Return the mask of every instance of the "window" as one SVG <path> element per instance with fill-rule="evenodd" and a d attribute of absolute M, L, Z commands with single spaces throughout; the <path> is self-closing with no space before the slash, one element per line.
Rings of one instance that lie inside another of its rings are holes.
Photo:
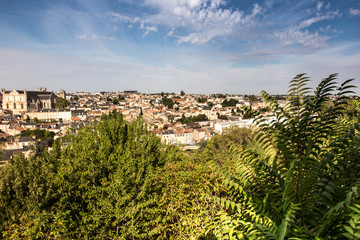
<path fill-rule="evenodd" d="M 23 104 L 21 104 L 21 109 L 23 109 Z"/>
<path fill-rule="evenodd" d="M 16 103 L 12 104 L 15 106 L 13 106 L 15 110 L 16 108 Z"/>

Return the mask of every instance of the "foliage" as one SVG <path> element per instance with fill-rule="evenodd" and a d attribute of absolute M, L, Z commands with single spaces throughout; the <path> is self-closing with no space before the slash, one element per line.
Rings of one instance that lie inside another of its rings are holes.
<path fill-rule="evenodd" d="M 36 139 L 45 140 L 49 138 L 54 136 L 56 134 L 53 132 L 51 132 L 47 130 L 35 129 L 34 130 L 26 129 L 25 131 L 21 133 L 21 137 L 25 137 L 26 136 L 31 137 L 35 137 Z"/>
<path fill-rule="evenodd" d="M 183 96 L 185 95 L 185 92 L 182 90 L 181 89 L 180 95 Z"/>
<path fill-rule="evenodd" d="M 52 195 L 53 183 L 49 179 L 53 178 L 52 166 L 41 157 L 30 157 L 29 159 L 25 160 L 22 154 L 17 154 L 14 158 L 9 161 L 4 167 L 0 168 L 0 228 L 0 237 L 5 228 L 9 231 L 3 235 L 15 239 L 19 239 L 15 236 L 22 236 L 15 232 L 20 230 L 21 226 L 15 225 L 24 222 L 23 215 L 38 209 L 46 208 L 52 204 L 54 200 Z M 29 237 L 31 230 L 27 230 L 28 232 L 24 235 Z M 20 221 L 17 220 L 20 216 Z"/>
<path fill-rule="evenodd" d="M 69 106 L 70 104 L 66 99 L 59 97 L 57 97 L 55 101 L 55 108 L 62 109 L 63 109 Z"/>
<path fill-rule="evenodd" d="M 77 133 L 69 132 L 64 138 L 55 140 L 50 153 L 45 151 L 40 155 L 32 156 L 25 160 L 22 155 L 17 155 L 0 169 L 0 236 L 7 239 L 226 239 L 357 239 L 360 235 L 360 197 L 359 193 L 360 165 L 359 103 L 348 100 L 347 94 L 351 93 L 351 79 L 340 85 L 336 84 L 336 75 L 331 75 L 322 81 L 312 96 L 306 86 L 309 79 L 303 73 L 291 80 L 287 107 L 281 107 L 267 92 L 262 92 L 262 96 L 274 112 L 276 120 L 270 121 L 263 117 L 260 112 L 247 109 L 245 115 L 254 117 L 258 127 L 252 130 L 240 128 L 228 128 L 223 135 L 214 136 L 196 153 L 186 153 L 175 147 L 164 147 L 156 136 L 147 132 L 147 126 L 140 120 L 127 124 L 120 113 L 113 112 L 99 121 L 85 127 Z M 189 118 L 182 117 L 183 121 L 198 121 L 206 115 Z"/>
<path fill-rule="evenodd" d="M 271 111 L 271 108 L 268 106 L 267 106 L 263 108 L 259 108 L 259 112 L 262 113 L 266 112 Z"/>
<path fill-rule="evenodd" d="M 193 159 L 188 157 L 178 150 L 173 149 L 171 154 L 174 155 L 173 160 L 167 163 L 165 167 L 159 171 L 156 180 L 156 186 L 160 191 L 160 195 L 157 206 L 160 211 L 158 214 L 158 221 L 152 233 L 157 233 L 158 238 L 165 239 L 197 239 L 202 236 L 206 236 L 207 225 L 212 221 L 216 213 L 219 209 L 210 196 L 215 195 L 219 196 L 223 190 L 217 177 L 209 167 L 207 162 L 197 158 Z"/>
<path fill-rule="evenodd" d="M 218 114 L 218 119 L 227 120 L 228 120 L 228 117 L 226 115 L 222 115 Z"/>
<path fill-rule="evenodd" d="M 212 94 L 212 97 L 217 98 L 226 98 L 226 95 L 222 94 Z"/>
<path fill-rule="evenodd" d="M 274 100 L 286 100 L 286 96 L 285 98 L 283 95 L 273 95 Z"/>
<path fill-rule="evenodd" d="M 174 104 L 175 104 L 171 98 L 163 97 L 162 100 L 162 104 L 167 107 L 171 109 L 171 107 L 172 109 Z"/>
<path fill-rule="evenodd" d="M 222 107 L 231 107 L 236 106 L 236 105 L 239 101 L 234 99 L 230 99 L 230 100 L 225 99 L 222 103 L 222 105 L 221 103 Z"/>
<path fill-rule="evenodd" d="M 207 121 L 209 120 L 205 114 L 200 114 L 196 116 L 186 117 L 182 116 L 181 120 L 180 118 L 179 121 L 180 122 L 184 124 L 187 123 L 192 123 L 202 121 Z"/>
<path fill-rule="evenodd" d="M 113 104 L 115 105 L 119 104 L 119 99 L 115 98 L 113 98 L 112 101 Z"/>
<path fill-rule="evenodd" d="M 199 103 L 204 103 L 208 100 L 205 98 L 198 98 L 197 101 Z"/>
<path fill-rule="evenodd" d="M 349 100 L 348 103 L 348 107 L 345 109 L 344 110 L 342 115 L 341 116 L 342 121 L 347 125 L 356 123 L 357 122 L 360 120 L 360 101 L 358 100 Z"/>
<path fill-rule="evenodd" d="M 243 147 L 247 145 L 251 142 L 252 137 L 251 136 L 251 130 L 247 128 L 240 128 L 236 126 L 225 129 L 222 135 L 216 135 L 211 138 L 206 144 L 205 148 L 199 150 L 202 152 L 202 157 L 210 161 L 215 161 L 222 164 L 227 161 L 231 155 L 231 150 L 233 146 L 239 147 Z"/>
<path fill-rule="evenodd" d="M 82 130 L 76 135 L 68 135 L 62 144 L 58 139 L 54 144 L 52 153 L 26 160 L 17 158 L 13 160 L 5 167 L 0 176 L 0 210 L 2 229 L 9 227 L 8 231 L 4 232 L 4 236 L 23 236 L 23 227 L 27 228 L 28 237 L 35 238 L 33 234 L 40 234 L 47 237 L 53 231 L 61 233 L 63 228 L 67 230 L 61 235 L 62 239 L 102 238 L 146 238 L 152 227 L 151 223 L 157 215 L 156 211 L 157 194 L 153 185 L 158 168 L 164 166 L 166 159 L 158 138 L 146 132 L 146 126 L 140 121 L 127 124 L 119 113 L 112 113 L 94 126 L 89 126 Z M 27 224 L 29 220 L 34 222 L 43 218 L 37 225 Z M 34 209 L 37 214 L 30 214 Z"/>
<path fill-rule="evenodd" d="M 346 81 L 339 86 L 335 82 L 336 74 L 331 75 L 323 80 L 316 89 L 313 95 L 309 95 L 309 89 L 306 85 L 309 80 L 303 73 L 291 80 L 288 95 L 288 105 L 283 108 L 267 93 L 263 91 L 262 96 L 270 105 L 277 118 L 269 123 L 259 112 L 252 112 L 258 127 L 254 132 L 254 143 L 245 148 L 237 148 L 232 151 L 232 157 L 236 163 L 236 169 L 229 171 L 220 167 L 218 171 L 224 182 L 232 194 L 231 198 L 216 198 L 219 204 L 224 207 L 224 211 L 220 212 L 216 221 L 212 226 L 218 238 L 245 239 L 342 239 L 346 236 L 354 237 L 358 227 L 357 223 L 360 216 L 357 207 L 360 199 L 358 193 L 360 165 L 359 160 L 359 125 L 355 124 L 348 132 L 338 127 L 338 117 L 346 106 L 348 101 L 347 94 L 352 92 L 350 83 L 352 79 Z M 332 107 L 324 111 L 324 104 L 333 96 Z M 352 153 L 356 154 L 354 159 Z"/>
<path fill-rule="evenodd" d="M 252 102 L 256 102 L 260 100 L 255 96 L 254 95 L 250 95 L 249 100 Z"/>

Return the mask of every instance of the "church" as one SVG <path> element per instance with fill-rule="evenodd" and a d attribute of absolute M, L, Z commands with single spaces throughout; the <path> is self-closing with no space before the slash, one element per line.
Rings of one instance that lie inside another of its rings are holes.
<path fill-rule="evenodd" d="M 2 102 L 3 110 L 9 110 L 13 112 L 13 114 L 21 114 L 25 112 L 36 112 L 47 109 L 50 110 L 54 109 L 55 105 L 55 100 L 57 96 L 52 92 L 48 92 L 45 88 L 38 91 L 17 90 L 7 91 L 4 89 L 2 89 Z"/>

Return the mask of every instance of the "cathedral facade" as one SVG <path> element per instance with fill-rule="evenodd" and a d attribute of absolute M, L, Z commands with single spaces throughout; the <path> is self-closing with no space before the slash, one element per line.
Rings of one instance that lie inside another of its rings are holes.
<path fill-rule="evenodd" d="M 3 101 L 2 99 L 3 110 L 9 110 L 13 112 L 13 114 L 21 114 L 25 112 L 35 112 L 47 109 L 52 110 L 55 105 L 55 100 L 57 96 L 52 92 L 47 92 L 45 88 L 39 91 L 15 90 L 9 91 L 5 91 L 5 89 L 2 89 L 2 95 Z"/>

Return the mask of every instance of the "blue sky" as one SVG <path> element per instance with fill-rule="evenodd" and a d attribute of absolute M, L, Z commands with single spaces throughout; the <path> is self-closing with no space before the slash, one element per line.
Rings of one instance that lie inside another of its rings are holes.
<path fill-rule="evenodd" d="M 313 87 L 323 78 L 332 73 L 339 73 L 339 82 L 354 77 L 356 86 L 360 84 L 360 0 L 321 1 L 307 0 L 298 1 L 286 0 L 235 0 L 56 0 L 0 0 L 0 84 L 3 89 L 35 89 L 42 86 L 56 91 L 61 88 L 71 92 L 80 91 L 120 91 L 134 89 L 143 92 L 179 91 L 183 90 L 188 93 L 207 93 L 258 94 L 262 89 L 275 94 L 287 92 L 288 83 L 296 74 L 306 72 L 313 79 Z"/>

